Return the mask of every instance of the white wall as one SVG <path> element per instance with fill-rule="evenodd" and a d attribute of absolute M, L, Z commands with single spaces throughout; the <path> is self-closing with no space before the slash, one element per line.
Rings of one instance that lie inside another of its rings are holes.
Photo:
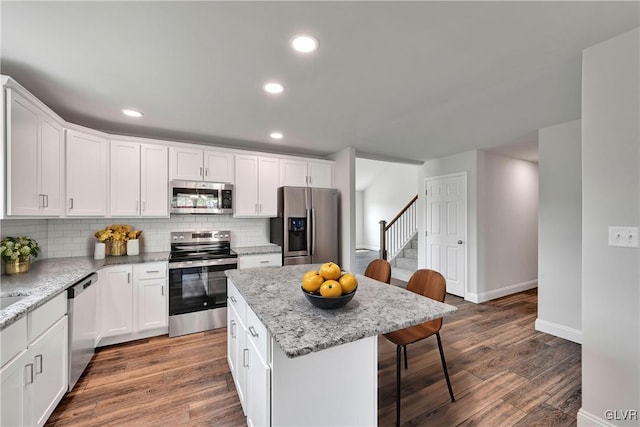
<path fill-rule="evenodd" d="M 381 166 L 380 171 L 375 178 L 364 191 L 363 208 L 364 213 L 363 222 L 363 246 L 373 250 L 379 250 L 380 236 L 379 220 L 391 221 L 398 213 L 418 192 L 418 173 L 420 166 L 414 165 L 384 162 L 380 162 Z"/>
<path fill-rule="evenodd" d="M 355 149 L 349 147 L 330 156 L 335 162 L 334 167 L 334 181 L 341 195 L 341 216 L 340 220 L 341 228 L 341 260 L 339 261 L 342 268 L 347 271 L 351 271 L 355 264 L 355 221 L 356 211 L 355 180 Z"/>
<path fill-rule="evenodd" d="M 538 243 L 538 164 L 478 150 L 477 204 L 478 226 L 478 271 L 477 294 L 468 296 L 471 301 L 481 302 L 533 288 L 537 286 L 538 267 L 537 261 Z"/>
<path fill-rule="evenodd" d="M 538 315 L 535 325 L 537 330 L 580 343 L 582 339 L 582 208 L 581 121 L 577 120 L 539 130 L 539 218 L 538 233 L 539 239 L 538 262 Z"/>
<path fill-rule="evenodd" d="M 631 31 L 586 49 L 583 53 L 582 98 L 582 186 L 583 190 L 582 229 L 582 333 L 582 407 L 578 414 L 578 426 L 607 425 L 607 410 L 618 410 L 617 415 L 622 418 L 621 410 L 640 410 L 640 249 L 608 247 L 608 227 L 614 225 L 639 227 L 640 220 L 640 28 Z M 635 420 L 612 420 L 611 425 L 638 426 L 637 414 Z"/>
<path fill-rule="evenodd" d="M 356 210 L 355 225 L 356 229 L 355 233 L 356 239 L 356 248 L 365 248 L 364 229 L 364 191 L 356 191 Z"/>
<path fill-rule="evenodd" d="M 425 179 L 454 173 L 467 172 L 467 235 L 466 239 L 467 247 L 467 273 L 468 281 L 466 285 L 465 294 L 477 294 L 477 279 L 478 275 L 477 254 L 478 241 L 477 236 L 477 168 L 478 151 L 474 150 L 459 154 L 438 159 L 429 160 L 419 169 L 418 214 L 418 239 L 419 243 L 418 254 L 418 268 L 426 268 L 425 233 L 425 222 L 426 218 L 425 205 Z"/>

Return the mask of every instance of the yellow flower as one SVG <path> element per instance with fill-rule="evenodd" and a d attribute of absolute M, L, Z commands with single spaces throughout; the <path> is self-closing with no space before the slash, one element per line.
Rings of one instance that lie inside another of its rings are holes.
<path fill-rule="evenodd" d="M 122 224 L 113 224 L 103 229 L 97 231 L 94 235 L 100 242 L 104 242 L 108 240 L 113 241 L 126 241 L 132 239 L 137 239 L 142 232 L 141 230 L 136 231 L 132 231 L 132 227 L 128 225 Z"/>

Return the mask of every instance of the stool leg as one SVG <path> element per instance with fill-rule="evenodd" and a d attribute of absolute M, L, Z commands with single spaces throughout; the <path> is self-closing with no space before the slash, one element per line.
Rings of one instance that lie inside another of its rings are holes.
<path fill-rule="evenodd" d="M 444 354 L 440 336 L 439 331 L 436 335 L 440 354 L 444 372 L 447 384 L 451 399 L 452 402 L 455 402 L 455 400 L 450 381 L 447 368 Z"/>
<path fill-rule="evenodd" d="M 408 369 L 407 354 L 407 347 L 408 346 L 404 345 L 404 359 L 405 369 Z"/>
<path fill-rule="evenodd" d="M 396 426 L 399 427 L 400 423 L 400 404 L 401 382 L 401 355 L 402 347 L 398 344 L 396 354 L 397 376 L 397 380 L 396 403 Z"/>

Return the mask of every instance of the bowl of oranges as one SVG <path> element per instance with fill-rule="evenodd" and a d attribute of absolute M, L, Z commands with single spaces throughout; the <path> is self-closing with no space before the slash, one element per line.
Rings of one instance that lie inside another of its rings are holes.
<path fill-rule="evenodd" d="M 338 264 L 330 262 L 321 265 L 318 271 L 312 270 L 306 272 L 303 276 L 301 289 L 306 299 L 315 306 L 322 309 L 336 309 L 344 306 L 354 297 L 358 284 L 356 277 L 350 273 L 343 272 Z"/>

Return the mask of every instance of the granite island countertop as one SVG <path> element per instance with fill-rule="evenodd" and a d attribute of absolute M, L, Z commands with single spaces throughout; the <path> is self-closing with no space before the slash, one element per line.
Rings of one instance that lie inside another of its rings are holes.
<path fill-rule="evenodd" d="M 456 307 L 435 301 L 404 289 L 377 281 L 357 274 L 358 287 L 354 298 L 344 307 L 333 310 L 322 310 L 310 304 L 304 296 L 301 289 L 301 277 L 307 270 L 318 269 L 319 265 L 306 265 L 267 267 L 225 271 L 226 275 L 234 284 L 285 354 L 291 358 L 365 338 L 390 332 L 450 314 L 456 311 Z"/>
<path fill-rule="evenodd" d="M 0 277 L 0 298 L 8 297 L 23 296 L 24 298 L 0 310 L 0 329 L 10 325 L 23 316 L 41 306 L 86 276 L 104 267 L 116 265 L 168 261 L 169 252 L 152 252 L 134 256 L 109 256 L 99 261 L 89 257 L 51 258 L 33 262 L 28 273 L 10 276 L 4 275 Z"/>

